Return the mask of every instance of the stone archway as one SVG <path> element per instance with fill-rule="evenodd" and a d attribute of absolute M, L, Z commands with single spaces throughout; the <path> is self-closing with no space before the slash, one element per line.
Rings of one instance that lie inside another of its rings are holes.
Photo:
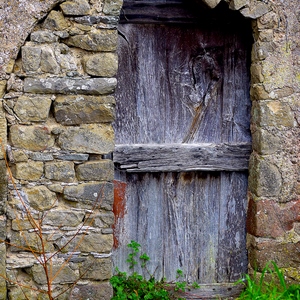
<path fill-rule="evenodd" d="M 299 43 L 300 37 L 300 14 L 297 0 L 282 1 L 224 0 L 232 9 L 239 10 L 245 17 L 253 19 L 253 33 L 255 41 L 253 47 L 251 72 L 252 76 L 251 95 L 253 103 L 252 120 L 253 151 L 250 162 L 249 179 L 248 244 L 250 268 L 258 268 L 259 272 L 269 258 L 275 260 L 291 281 L 299 281 L 299 252 L 300 230 L 299 226 L 300 188 L 299 159 L 300 147 L 299 143 L 300 135 L 300 86 L 299 82 L 300 66 L 299 59 L 300 47 Z M 15 71 L 17 56 L 27 37 L 39 20 L 43 19 L 55 6 L 63 1 L 50 0 L 44 1 L 33 0 L 29 2 L 7 1 L 0 5 L 0 39 L 2 47 L 0 49 L 0 93 L 5 109 L 0 114 L 0 135 L 4 146 L 10 144 L 7 140 L 7 119 L 12 121 L 15 113 L 12 98 L 6 97 L 9 93 L 19 97 L 18 93 L 22 93 L 24 76 L 19 76 Z M 106 209 L 107 214 L 98 218 L 101 224 L 106 224 L 100 231 L 109 240 L 103 253 L 108 255 L 111 247 L 110 211 L 112 198 L 111 187 L 111 176 L 112 166 L 109 161 L 99 161 L 103 154 L 111 151 L 112 135 L 109 136 L 109 146 L 104 150 L 94 152 L 89 149 L 79 150 L 80 154 L 88 154 L 91 158 L 89 162 L 81 163 L 82 167 L 76 169 L 76 178 L 86 182 L 79 187 L 66 189 L 65 196 L 72 200 L 79 193 L 85 197 L 97 192 L 93 190 L 95 177 L 89 177 L 90 171 L 104 168 L 109 173 L 99 174 L 96 181 L 101 181 L 104 177 L 108 184 Z M 89 4 L 89 9 L 78 17 L 80 27 L 75 35 L 83 31 L 87 38 L 86 45 L 92 36 L 87 33 L 85 26 L 97 27 L 101 23 L 99 30 L 110 30 L 116 34 L 116 24 L 122 1 L 106 0 L 105 2 L 77 0 L 64 2 L 72 7 L 82 5 L 81 10 Z M 29 149 L 31 157 L 27 156 L 26 144 L 21 145 L 14 154 L 16 164 L 24 163 L 27 159 L 46 164 L 49 157 L 49 149 Z M 101 139 L 110 129 L 82 123 L 77 133 L 85 138 L 92 133 Z M 28 135 L 24 142 L 28 139 L 35 141 L 34 134 L 44 135 L 52 148 L 54 137 L 62 133 L 59 126 L 48 131 L 33 131 L 33 136 Z M 7 237 L 7 223 L 4 204 L 1 219 L 2 240 Z M 1 183 L 2 204 L 6 202 L 7 183 L 2 170 Z M 65 179 L 52 178 L 58 185 L 52 187 L 51 193 L 63 194 L 61 188 L 57 189 L 61 183 L 69 180 L 68 174 Z M 97 293 L 104 287 L 91 281 L 89 288 Z M 2 278 L 0 291 L 3 299 L 7 296 L 5 282 Z M 201 0 L 213 8 L 222 0 Z M 6 259 L 6 247 L 2 242 L 0 253 L 3 263 Z M 64 145 L 72 151 L 78 151 L 78 145 L 71 145 L 68 139 Z M 72 157 L 71 165 L 76 161 L 84 162 L 85 155 Z M 86 58 L 83 73 L 86 73 L 91 58 L 94 62 L 95 57 Z M 111 270 L 104 276 L 102 271 L 96 276 L 108 278 Z M 51 79 L 49 83 L 57 86 L 63 84 Z M 104 124 L 111 121 L 111 109 L 105 112 L 110 115 Z M 73 41 L 74 46 L 81 48 L 84 44 Z M 107 97 L 105 105 L 113 103 L 113 99 Z M 103 296 L 108 300 L 111 291 L 106 287 L 107 294 Z M 82 288 L 78 295 L 83 295 L 88 289 Z M 67 130 L 66 138 L 76 133 Z M 109 80 L 104 82 L 110 86 L 116 84 Z M 74 106 L 71 111 L 67 112 L 69 116 L 74 115 Z M 5 273 L 5 265 L 1 264 L 1 273 Z M 91 74 L 89 78 L 98 78 L 98 74 Z M 5 169 L 2 155 L 1 170 Z M 88 95 L 89 99 L 93 104 L 93 95 Z M 65 18 L 74 18 L 73 12 Z M 72 103 L 72 97 L 68 96 L 68 103 Z M 49 122 L 47 117 L 41 124 Z M 31 183 L 36 184 L 38 180 L 33 179 Z M 104 44 L 110 44 L 109 37 Z M 27 93 L 36 92 L 27 89 Z M 19 126 L 30 126 L 26 123 Z M 69 167 L 69 162 L 63 166 Z M 23 178 L 23 183 L 29 179 Z M 102 283 L 107 284 L 106 278 Z M 53 95 L 58 92 L 52 90 Z M 94 72 L 90 67 L 89 72 Z"/>

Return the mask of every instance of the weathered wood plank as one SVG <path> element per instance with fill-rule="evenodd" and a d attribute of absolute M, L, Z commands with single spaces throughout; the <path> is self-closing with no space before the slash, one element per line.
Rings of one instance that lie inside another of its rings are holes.
<path fill-rule="evenodd" d="M 249 158 L 251 151 L 251 144 L 247 143 L 233 144 L 218 144 L 204 143 L 202 144 L 142 144 L 120 145 L 116 145 L 113 158 L 118 167 L 129 172 L 162 172 L 185 171 L 193 171 L 197 170 L 204 171 L 220 171 L 224 170 L 231 171 L 240 171 L 248 169 Z"/>
<path fill-rule="evenodd" d="M 234 22 L 235 19 L 241 19 L 241 15 L 235 11 L 230 11 L 225 15 L 223 12 L 225 7 L 216 7 L 213 12 L 200 0 L 189 1 L 181 0 L 162 1 L 152 0 L 142 0 L 140 1 L 124 1 L 120 16 L 120 23 L 149 24 L 190 24 L 194 23 L 201 24 L 212 24 L 218 21 L 226 21 L 227 24 Z M 222 6 L 222 4 L 218 6 Z"/>
<path fill-rule="evenodd" d="M 242 32 L 236 33 L 225 24 L 224 30 L 218 29 L 213 35 L 205 28 L 194 26 L 122 24 L 119 27 L 120 35 L 118 52 L 120 53 L 119 63 L 118 84 L 116 90 L 116 117 L 115 128 L 117 144 L 160 143 L 195 143 L 250 142 L 250 111 L 251 103 L 249 95 L 249 59 L 246 45 L 240 41 L 246 36 L 247 31 L 241 26 L 236 28 Z"/>
<path fill-rule="evenodd" d="M 120 17 L 120 23 L 180 23 L 191 23 L 199 21 L 199 16 L 191 11 L 187 10 L 181 1 L 171 1 L 165 2 L 159 1 L 126 1 L 123 6 Z"/>
<path fill-rule="evenodd" d="M 127 184 L 124 201 L 125 205 L 123 217 L 118 219 L 115 228 L 115 233 L 118 238 L 119 246 L 113 253 L 114 266 L 118 266 L 120 270 L 130 272 L 126 258 L 129 252 L 127 245 L 131 240 L 135 240 L 142 245 L 142 251 L 147 253 L 150 257 L 150 261 L 147 265 L 150 272 L 155 274 L 155 278 L 160 279 L 166 277 L 168 281 L 176 280 L 176 269 L 182 269 L 185 275 L 184 279 L 191 283 L 195 281 L 202 284 L 208 284 L 222 282 L 235 282 L 247 269 L 247 261 L 243 255 L 234 255 L 246 250 L 246 243 L 244 237 L 245 227 L 242 223 L 245 217 L 246 211 L 243 205 L 234 203 L 238 199 L 239 203 L 244 202 L 247 194 L 247 175 L 243 172 L 206 172 L 152 173 L 123 173 L 119 179 Z M 219 254 L 226 243 L 225 254 L 231 253 L 230 260 Z M 227 204 L 235 188 L 234 199 Z M 136 267 L 134 271 L 143 272 L 143 270 Z M 237 243 L 237 236 L 241 237 Z M 232 264 L 230 270 L 228 263 Z M 232 227 L 232 222 L 237 225 Z M 227 213 L 232 217 L 226 217 Z M 226 273 L 231 270 L 235 272 Z M 241 185 L 242 180 L 245 184 Z M 228 188 L 231 184 L 232 188 Z"/>
<path fill-rule="evenodd" d="M 226 178 L 221 178 L 221 190 L 227 189 L 226 198 L 220 203 L 219 234 L 218 260 L 216 266 L 218 282 L 233 282 L 239 279 L 242 274 L 246 274 L 248 265 L 247 261 L 246 242 L 246 213 L 247 207 L 246 192 L 242 198 L 241 191 L 247 191 L 247 174 L 239 172 L 232 172 L 230 176 L 230 181 Z"/>

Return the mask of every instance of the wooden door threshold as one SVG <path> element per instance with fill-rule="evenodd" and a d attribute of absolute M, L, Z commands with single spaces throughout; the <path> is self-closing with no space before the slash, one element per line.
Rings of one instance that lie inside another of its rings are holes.
<path fill-rule="evenodd" d="M 215 299 L 213 300 L 220 299 L 235 299 L 240 295 L 244 288 L 244 286 L 240 284 L 228 283 L 217 283 L 213 284 L 200 284 L 200 288 L 198 289 L 194 289 L 190 291 L 187 291 L 183 293 L 179 293 L 175 296 L 181 297 L 187 300 L 196 299 Z"/>

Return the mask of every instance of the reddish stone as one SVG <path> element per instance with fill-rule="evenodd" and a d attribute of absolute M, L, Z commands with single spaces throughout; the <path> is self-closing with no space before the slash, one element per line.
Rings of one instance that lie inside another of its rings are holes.
<path fill-rule="evenodd" d="M 282 236 L 285 232 L 290 231 L 293 227 L 295 222 L 300 222 L 300 200 L 294 201 L 289 202 L 284 204 L 280 204 L 274 201 L 270 200 L 263 200 L 255 202 L 253 199 L 250 199 L 248 209 L 247 228 L 247 232 L 255 236 L 259 237 L 263 237 L 276 238 Z"/>

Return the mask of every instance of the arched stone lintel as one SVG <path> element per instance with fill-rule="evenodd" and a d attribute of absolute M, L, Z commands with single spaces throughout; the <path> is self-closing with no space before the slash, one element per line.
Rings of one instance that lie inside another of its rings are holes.
<path fill-rule="evenodd" d="M 47 0 L 43 1 L 37 0 L 32 0 L 30 1 L 14 1 L 8 5 L 3 3 L 3 8 L 0 4 L 0 41 L 1 45 L 0 50 L 0 79 L 6 79 L 6 73 L 11 73 L 16 58 L 20 48 L 24 43 L 27 37 L 31 32 L 36 24 L 49 12 L 58 4 L 64 0 Z"/>
<path fill-rule="evenodd" d="M 253 3 L 255 2 L 251 0 L 202 0 L 205 4 L 211 8 L 215 8 L 221 1 L 225 1 L 229 4 L 229 8 L 233 10 L 239 10 L 242 15 L 247 18 L 256 19 L 260 17 L 265 14 L 271 10 L 271 6 L 266 3 L 262 2 Z"/>

